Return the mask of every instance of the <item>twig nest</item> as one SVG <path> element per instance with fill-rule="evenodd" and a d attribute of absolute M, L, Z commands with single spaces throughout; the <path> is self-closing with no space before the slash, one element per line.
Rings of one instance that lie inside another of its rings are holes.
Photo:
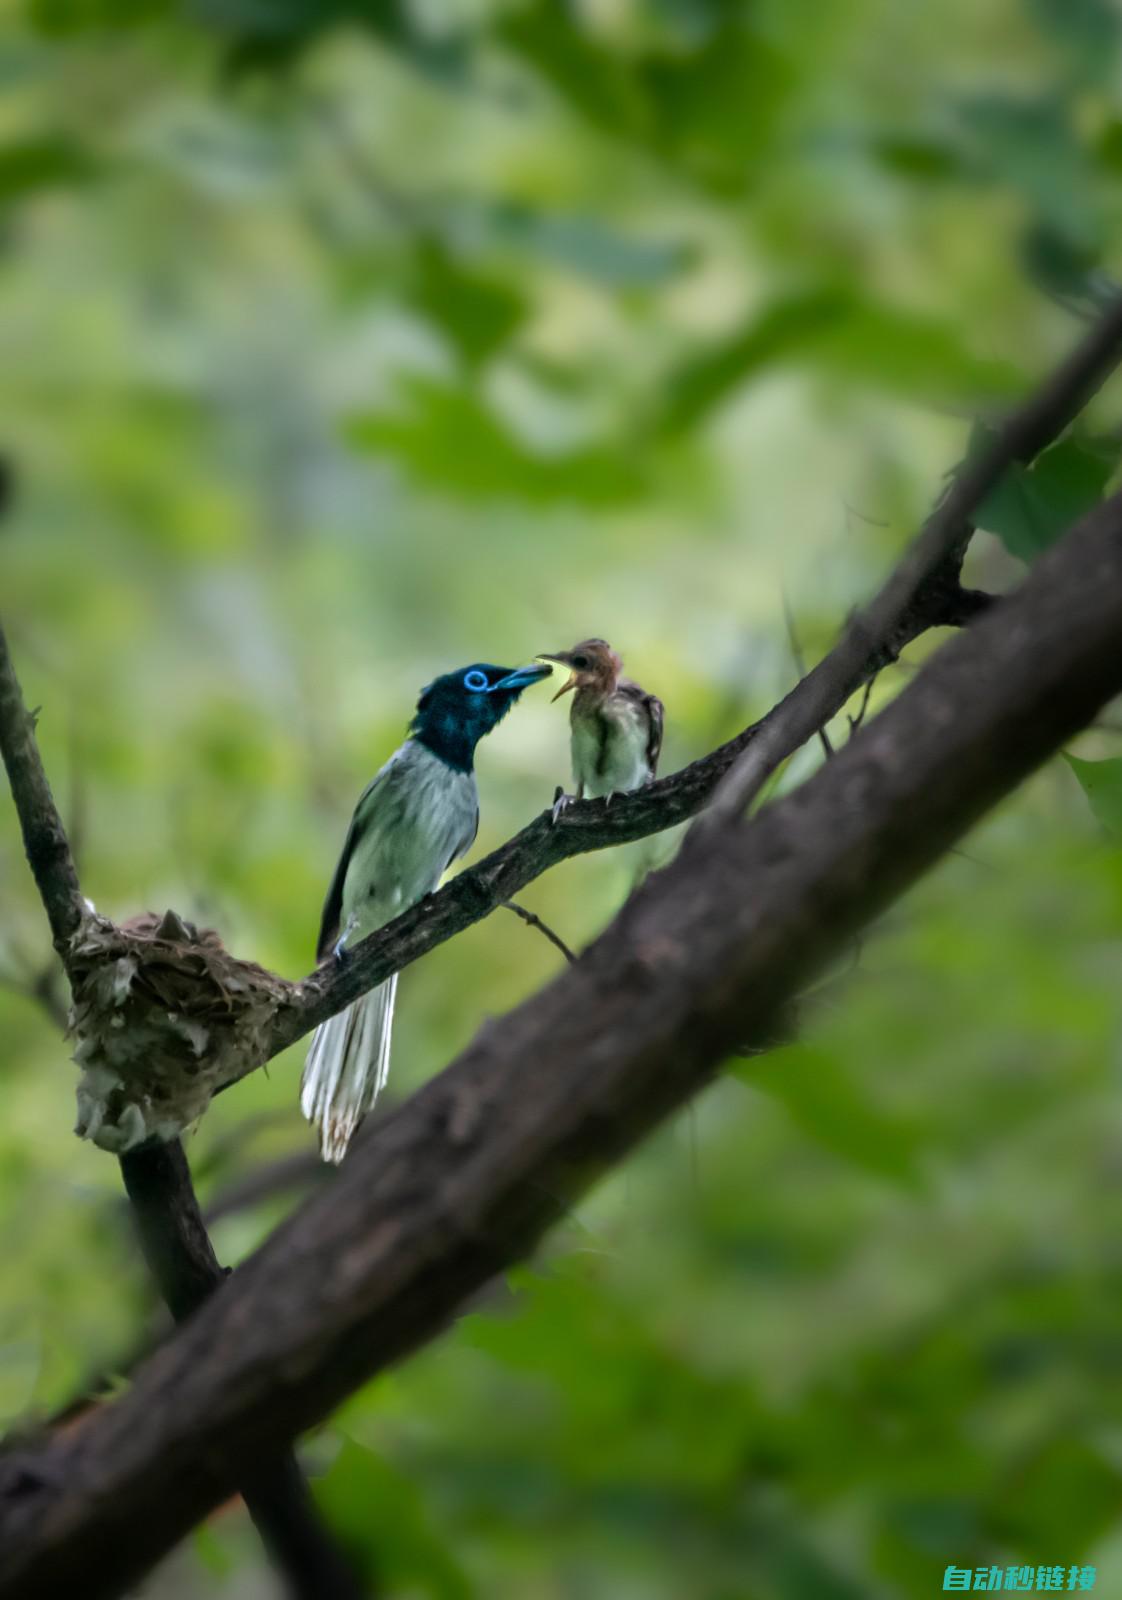
<path fill-rule="evenodd" d="M 148 1138 L 172 1139 L 201 1115 L 216 1090 L 247 1066 L 264 1060 L 267 1026 L 290 987 L 260 966 L 231 957 L 214 930 L 198 929 L 169 909 L 162 917 L 147 912 L 118 926 L 94 914 L 86 918 L 72 940 L 68 965 L 73 993 L 71 1030 L 77 1041 L 74 1059 L 83 1070 L 77 1091 L 77 1134 L 114 1153 L 123 1153 Z"/>

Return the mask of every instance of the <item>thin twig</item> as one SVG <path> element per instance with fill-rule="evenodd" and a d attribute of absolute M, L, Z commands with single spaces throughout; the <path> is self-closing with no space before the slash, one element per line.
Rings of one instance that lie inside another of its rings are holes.
<path fill-rule="evenodd" d="M 800 680 L 806 675 L 805 660 L 798 637 L 795 621 L 785 590 L 783 596 L 783 607 L 786 627 L 790 646 L 797 674 Z M 825 725 L 816 730 L 826 758 L 830 759 L 835 752 Z"/>
<path fill-rule="evenodd" d="M 856 717 L 849 717 L 850 736 L 856 733 L 864 720 L 869 704 L 872 691 L 877 676 L 874 672 L 865 683 L 862 699 Z"/>
<path fill-rule="evenodd" d="M 315 1150 L 297 1150 L 280 1157 L 247 1174 L 221 1191 L 207 1206 L 204 1219 L 211 1225 L 225 1217 L 249 1208 L 278 1195 L 316 1187 L 337 1177 L 338 1167 L 323 1160 Z"/>
<path fill-rule="evenodd" d="M 508 900 L 504 903 L 504 907 L 515 914 L 528 925 L 540 931 L 560 952 L 571 965 L 578 959 L 565 943 L 539 916 L 516 902 Z"/>

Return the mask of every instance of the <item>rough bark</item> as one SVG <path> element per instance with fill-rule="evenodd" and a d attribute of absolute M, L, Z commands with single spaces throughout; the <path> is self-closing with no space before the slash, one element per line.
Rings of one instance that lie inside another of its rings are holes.
<path fill-rule="evenodd" d="M 201 1215 L 182 1145 L 177 1141 L 147 1144 L 120 1157 L 122 1175 L 145 1261 L 175 1321 L 184 1322 L 228 1277 L 218 1260 Z M 239 1482 L 242 1498 L 290 1600 L 363 1600 L 368 1593 L 325 1531 L 293 1451 L 280 1449 L 269 1454 Z"/>
<path fill-rule="evenodd" d="M 690 837 L 673 865 L 651 876 L 607 931 L 549 987 L 482 1032 L 457 1061 L 378 1127 L 329 1188 L 309 1201 L 139 1372 L 129 1392 L 69 1437 L 24 1460 L 23 1492 L 0 1509 L 1 1599 L 71 1595 L 77 1573 L 88 1600 L 117 1594 L 229 1491 L 263 1451 L 278 1448 L 323 1417 L 362 1381 L 437 1333 L 469 1294 L 528 1249 L 589 1182 L 712 1077 L 726 1051 L 768 1039 L 796 993 L 976 821 L 1122 689 L 1122 498 L 1114 497 L 1041 561 L 1023 585 L 932 658 L 903 693 L 800 788 L 747 823 L 737 815 Z"/>
<path fill-rule="evenodd" d="M 0 626 L 0 749 L 18 809 L 26 855 L 46 911 L 56 949 L 64 959 L 70 938 L 78 926 L 82 910 L 80 890 L 70 848 L 40 760 L 35 737 L 35 714 L 26 708 L 10 658 L 4 632 Z"/>

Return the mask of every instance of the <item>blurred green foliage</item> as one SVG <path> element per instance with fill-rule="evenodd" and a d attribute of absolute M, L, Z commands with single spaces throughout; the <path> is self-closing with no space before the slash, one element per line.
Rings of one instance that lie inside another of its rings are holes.
<path fill-rule="evenodd" d="M 585 0 L 185 0 L 32 0 L 0 24 L 0 372 L 17 503 L 0 531 L 0 600 L 89 895 L 113 915 L 168 905 L 218 927 L 233 948 L 296 976 L 310 965 L 321 897 L 356 793 L 398 741 L 420 684 L 460 660 L 517 661 L 596 632 L 668 703 L 667 769 L 694 757 L 760 713 L 793 681 L 784 594 L 812 660 L 902 547 L 961 454 L 1068 348 L 1122 264 L 1120 17 L 1111 0 Z M 875 930 L 821 994 L 798 1044 L 731 1068 L 709 1095 L 569 1216 L 541 1258 L 480 1299 L 437 1346 L 361 1391 L 307 1446 L 325 1511 L 387 1595 L 545 1600 L 801 1600 L 931 1596 L 947 1563 L 1093 1562 L 1103 1594 L 1122 1585 L 1122 1189 L 1122 850 L 1117 712 L 1008 804 Z M 115 1163 L 74 1139 L 68 1050 L 25 988 L 49 949 L 9 808 L 0 808 L 5 1115 L 0 1121 L 0 1414 L 12 1420 L 61 1408 L 94 1376 L 118 1380 L 164 1325 L 131 1244 Z M 392 1077 L 398 1095 L 439 1069 L 477 1028 L 556 972 L 557 952 L 512 917 L 492 917 L 404 975 Z M 302 1197 L 308 1174 L 242 1205 L 235 1186 L 312 1143 L 296 1112 L 299 1050 L 219 1100 L 188 1144 L 222 1257 L 236 1262 Z M 1108 390 L 1075 434 L 1009 477 L 984 508 L 967 578 L 999 590 L 1109 486 L 1117 465 L 1119 395 Z M 564 713 L 529 695 L 480 755 L 483 852 L 544 806 L 568 767 Z M 152 1595 L 267 1594 L 251 1529 L 227 1510 L 152 1579 Z M 570 862 L 524 896 L 573 945 L 605 925 L 650 851 Z M 908 664 L 881 676 L 873 709 L 905 682 Z"/>

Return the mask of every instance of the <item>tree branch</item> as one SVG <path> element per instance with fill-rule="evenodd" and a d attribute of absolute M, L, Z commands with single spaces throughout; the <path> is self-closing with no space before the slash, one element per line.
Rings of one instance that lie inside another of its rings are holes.
<path fill-rule="evenodd" d="M 0 626 L 0 747 L 20 823 L 25 851 L 49 921 L 54 945 L 65 965 L 71 935 L 79 925 L 83 907 L 78 880 L 64 830 L 40 761 L 35 736 L 35 715 L 27 711 L 9 653 L 5 634 Z"/>
<path fill-rule="evenodd" d="M 1113 369 L 1122 353 L 1122 301 L 1121 297 L 1044 386 L 998 428 L 988 447 L 961 465 L 915 541 L 875 598 L 850 620 L 837 645 L 789 694 L 760 734 L 738 760 L 715 795 L 709 815 L 716 820 L 744 809 L 778 765 L 827 723 L 876 668 L 891 661 L 912 637 L 916 611 L 958 626 L 987 609 L 992 597 L 961 589 L 961 565 L 974 530 L 970 516 L 1001 479 L 1011 462 L 1031 459 L 1073 419 Z"/>
<path fill-rule="evenodd" d="M 640 839 L 688 820 L 712 802 L 718 787 L 740 760 L 747 763 L 719 805 L 718 816 L 740 810 L 769 774 L 845 707 L 852 694 L 915 639 L 933 627 L 965 625 L 992 610 L 994 597 L 961 587 L 961 564 L 974 530 L 969 517 L 1013 461 L 1030 461 L 1065 429 L 1122 358 L 1122 298 L 1115 303 L 1049 379 L 999 430 L 987 450 L 964 462 L 913 545 L 874 600 L 850 621 L 836 647 L 765 717 L 704 758 L 633 794 L 571 804 L 555 822 L 547 811 L 499 849 L 353 948 L 346 966 L 322 966 L 293 988 L 292 1001 L 277 1008 L 266 1049 L 270 1058 L 374 986 L 505 903 L 546 870 L 575 855 Z"/>
<path fill-rule="evenodd" d="M 121 1167 L 146 1261 L 176 1321 L 186 1318 L 225 1278 L 206 1233 L 180 1144 L 143 1147 L 121 1157 Z M 0 743 L 20 821 L 27 855 L 48 917 L 56 949 L 68 971 L 72 937 L 81 923 L 83 903 L 70 847 L 41 763 L 34 731 L 34 717 L 27 712 L 3 632 L 0 628 Z M 283 1448 L 261 1467 L 259 1457 L 246 1466 L 243 1495 L 268 1552 L 285 1576 L 292 1600 L 361 1600 L 363 1593 L 322 1526 L 292 1451 Z M 49 1010 L 53 990 L 46 975 L 30 990 Z"/>
<path fill-rule="evenodd" d="M 227 1274 L 218 1261 L 199 1210 L 185 1153 L 179 1140 L 164 1144 L 150 1142 L 120 1157 L 120 1165 L 145 1260 L 174 1319 L 182 1323 L 226 1280 Z M 364 1600 L 366 1592 L 326 1534 L 293 1451 L 281 1449 L 239 1481 L 240 1492 L 268 1554 L 283 1577 L 292 1600 Z"/>
<path fill-rule="evenodd" d="M 571 965 L 577 958 L 564 941 L 536 914 L 514 901 L 505 902 L 505 908 L 512 912 L 527 925 L 536 929 L 555 947 Z"/>
<path fill-rule="evenodd" d="M 603 936 L 543 991 L 482 1032 L 454 1064 L 384 1121 L 328 1188 L 308 1201 L 138 1373 L 130 1390 L 77 1431 L 24 1460 L 21 1494 L 0 1510 L 0 1542 L 7 1558 L 0 1600 L 69 1596 L 80 1573 L 86 1600 L 103 1600 L 135 1578 L 223 1496 L 265 1449 L 278 1447 L 323 1417 L 362 1381 L 436 1334 L 466 1297 L 532 1246 L 593 1179 L 712 1077 L 725 1054 L 772 1039 L 799 990 L 979 818 L 1122 690 L 1122 499 L 1116 495 L 1039 562 L 1021 588 L 928 660 L 910 686 L 802 786 L 752 818 L 690 836 L 675 862 L 646 880 Z"/>

